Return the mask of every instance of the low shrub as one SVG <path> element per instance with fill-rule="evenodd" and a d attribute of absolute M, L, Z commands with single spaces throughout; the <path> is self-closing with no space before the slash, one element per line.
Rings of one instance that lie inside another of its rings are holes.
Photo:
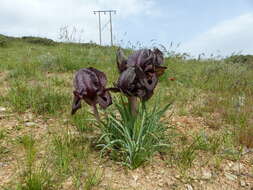
<path fill-rule="evenodd" d="M 45 45 L 48 46 L 52 45 L 56 45 L 56 42 L 50 39 L 46 38 L 36 37 L 29 36 L 25 36 L 21 38 L 27 42 L 35 44 Z"/>
<path fill-rule="evenodd" d="M 2 35 L 0 35 L 0 47 L 6 47 L 8 44 L 8 38 L 6 36 Z"/>
<path fill-rule="evenodd" d="M 227 63 L 238 64 L 244 64 L 253 66 L 253 56 L 251 55 L 235 55 L 231 56 L 225 59 L 225 60 Z"/>

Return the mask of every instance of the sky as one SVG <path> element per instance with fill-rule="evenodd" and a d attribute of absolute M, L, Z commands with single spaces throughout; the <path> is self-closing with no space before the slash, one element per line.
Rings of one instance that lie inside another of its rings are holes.
<path fill-rule="evenodd" d="M 94 15 L 93 10 L 107 10 L 112 9 L 118 11 L 112 15 L 113 27 L 113 39 L 115 44 L 123 46 L 140 46 L 149 47 L 163 45 L 169 50 L 181 53 L 185 52 L 193 56 L 196 56 L 203 53 L 207 56 L 213 55 L 227 56 L 240 53 L 245 54 L 253 54 L 253 0 L 150 0 L 0 0 L 0 33 L 11 36 L 39 36 L 59 40 L 63 30 L 59 30 L 65 26 L 72 41 L 91 42 L 99 43 L 98 24 L 98 15 Z M 106 45 L 110 43 L 109 22 L 109 14 L 101 15 L 102 27 L 102 44 Z"/>

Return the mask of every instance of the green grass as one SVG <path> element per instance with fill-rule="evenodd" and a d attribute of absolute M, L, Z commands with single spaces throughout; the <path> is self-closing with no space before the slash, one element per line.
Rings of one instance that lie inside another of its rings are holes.
<path fill-rule="evenodd" d="M 179 167 L 183 172 L 191 167 L 192 167 L 194 161 L 197 157 L 197 151 L 196 153 L 197 148 L 198 148 L 196 144 L 198 143 L 198 139 L 197 139 L 188 146 L 184 147 L 182 151 L 178 153 L 177 158 L 177 164 Z"/>
<path fill-rule="evenodd" d="M 25 159 L 22 164 L 21 162 L 22 168 L 22 170 L 20 174 L 19 181 L 16 188 L 18 190 L 33 190 L 54 189 L 54 187 L 51 174 L 50 174 L 48 169 L 49 165 L 48 163 L 39 163 L 36 161 L 37 157 L 38 150 L 37 150 L 35 145 L 36 141 L 35 140 L 31 135 L 29 136 L 26 135 L 19 138 L 18 142 L 25 152 Z"/>
<path fill-rule="evenodd" d="M 92 123 L 95 121 L 91 118 L 91 115 L 93 114 L 86 112 L 88 111 L 83 108 L 76 113 L 76 114 L 71 117 L 71 123 L 75 126 L 76 130 L 81 134 L 79 135 L 86 133 L 86 132 L 90 132 L 94 130 L 94 127 Z M 85 106 L 87 106 L 86 104 Z"/>
<path fill-rule="evenodd" d="M 2 129 L 0 131 L 0 140 L 4 139 L 6 135 L 5 136 L 5 131 L 6 130 Z"/>
<path fill-rule="evenodd" d="M 38 77 L 39 74 L 38 69 L 38 64 L 33 62 L 31 63 L 25 61 L 21 64 L 19 64 L 13 69 L 9 72 L 9 78 L 16 80 L 20 79 L 21 80 L 26 80 L 31 78 L 35 78 Z"/>
<path fill-rule="evenodd" d="M 50 138 L 50 141 L 47 141 L 39 145 L 40 141 L 34 138 L 32 134 L 20 136 L 16 140 L 17 147 L 21 148 L 24 155 L 24 159 L 18 160 L 19 170 L 19 174 L 17 179 L 12 186 L 6 188 L 13 187 L 12 189 L 23 190 L 28 190 L 61 189 L 63 184 L 70 178 L 73 179 L 71 187 L 75 189 L 85 189 L 89 190 L 100 184 L 102 177 L 102 171 L 94 166 L 93 167 L 88 158 L 89 152 L 89 146 L 87 146 L 88 142 L 84 139 L 71 133 L 67 127 L 59 131 L 55 131 L 45 138 Z M 45 153 L 40 152 L 41 148 L 47 151 Z"/>
<path fill-rule="evenodd" d="M 65 105 L 70 105 L 70 96 L 66 94 L 61 91 L 51 87 L 52 86 L 41 86 L 40 84 L 30 85 L 29 86 L 24 82 L 20 81 L 16 81 L 12 83 L 11 82 L 11 86 L 6 98 L 6 101 L 12 106 L 15 111 L 19 112 L 23 112 L 29 109 L 33 112 L 37 114 L 55 114 L 60 112 L 67 106 Z"/>
<path fill-rule="evenodd" d="M 58 177 L 60 181 L 68 179 L 69 176 L 72 176 L 73 180 L 73 186 L 77 189 L 85 189 L 89 190 L 96 186 L 100 183 L 102 175 L 100 171 L 95 167 L 91 167 L 91 164 L 88 158 L 89 152 L 89 142 L 81 136 L 77 136 L 71 133 L 70 129 L 63 129 L 56 134 L 54 132 L 52 135 L 52 141 L 50 146 L 51 150 L 52 162 Z"/>

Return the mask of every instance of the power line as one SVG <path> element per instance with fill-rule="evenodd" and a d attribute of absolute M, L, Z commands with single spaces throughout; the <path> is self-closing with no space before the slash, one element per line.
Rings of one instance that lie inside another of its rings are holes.
<path fill-rule="evenodd" d="M 94 14 L 98 13 L 99 23 L 99 42 L 101 46 L 102 42 L 102 38 L 101 33 L 102 33 L 101 24 L 101 13 L 105 13 L 103 14 L 106 15 L 106 13 L 109 13 L 109 20 L 110 26 L 111 42 L 111 46 L 113 45 L 113 41 L 112 26 L 112 15 L 111 15 L 112 13 L 116 14 L 116 10 L 104 10 L 102 11 L 94 11 L 93 10 Z M 107 24 L 103 27 L 104 30 L 104 28 Z"/>

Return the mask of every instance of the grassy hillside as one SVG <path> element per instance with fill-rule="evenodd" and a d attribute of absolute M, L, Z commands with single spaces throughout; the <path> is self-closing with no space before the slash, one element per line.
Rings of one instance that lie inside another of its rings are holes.
<path fill-rule="evenodd" d="M 172 101 L 172 105 L 162 118 L 160 122 L 165 125 L 164 140 L 169 146 L 157 149 L 156 154 L 136 170 L 129 170 L 117 156 L 109 152 L 102 155 L 97 145 L 102 132 L 101 127 L 95 122 L 88 106 L 83 104 L 83 108 L 74 116 L 70 116 L 73 86 L 72 81 L 75 71 L 84 67 L 94 67 L 106 73 L 110 86 L 116 81 L 118 76 L 115 59 L 116 47 L 101 47 L 95 44 L 57 43 L 48 39 L 30 37 L 20 38 L 13 38 L 0 35 L 0 183 L 0 187 L 7 189 L 106 189 L 184 189 L 192 187 L 196 189 L 203 189 L 207 186 L 211 189 L 229 189 L 250 188 L 253 184 L 253 69 L 253 56 L 232 56 L 223 60 L 208 59 L 204 60 L 186 60 L 181 55 L 167 57 L 165 63 L 168 69 L 161 79 L 154 95 L 147 105 L 151 110 L 158 98 L 160 107 Z M 113 104 L 106 112 L 118 112 Z M 113 94 L 113 101 L 117 102 L 119 94 Z M 124 52 L 129 55 L 133 50 L 129 49 Z M 101 110 L 101 114 L 105 117 L 105 113 Z"/>

